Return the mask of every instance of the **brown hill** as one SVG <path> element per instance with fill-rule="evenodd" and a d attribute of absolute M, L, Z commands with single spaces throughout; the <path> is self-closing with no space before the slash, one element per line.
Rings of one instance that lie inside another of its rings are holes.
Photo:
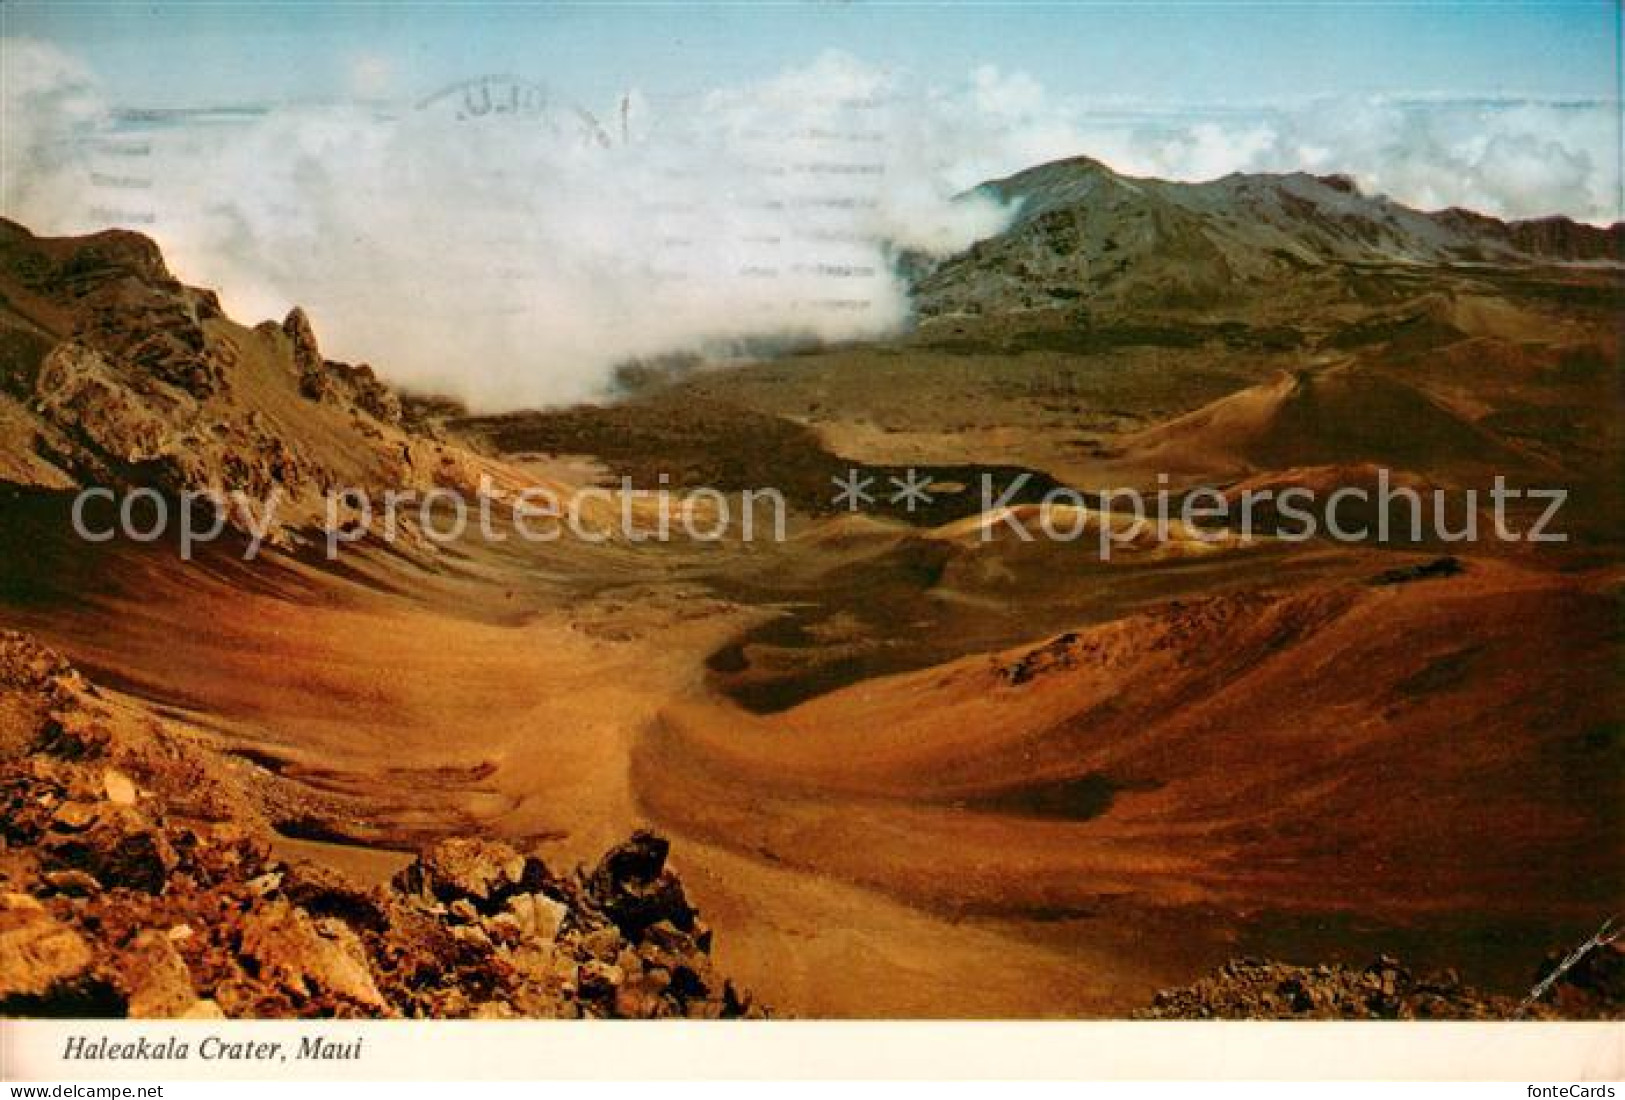
<path fill-rule="evenodd" d="M 1303 465 L 1375 464 L 1397 469 L 1424 469 L 1440 474 L 1471 468 L 1519 469 L 1526 461 L 1498 438 L 1436 402 L 1410 383 L 1347 365 L 1318 372 L 1302 371 L 1231 395 L 1191 413 L 1122 439 L 1120 457 L 1141 467 L 1170 472 L 1246 473 Z"/>

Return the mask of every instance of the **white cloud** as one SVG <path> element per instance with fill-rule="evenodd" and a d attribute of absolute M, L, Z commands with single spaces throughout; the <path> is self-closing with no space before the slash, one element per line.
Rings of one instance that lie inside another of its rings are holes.
<path fill-rule="evenodd" d="M 957 86 L 934 86 L 833 53 L 764 81 L 673 101 L 632 92 L 592 127 L 556 98 L 546 114 L 503 113 L 542 98 L 470 87 L 421 110 L 405 103 L 387 119 L 368 106 L 280 108 L 256 117 L 196 119 L 183 126 L 113 124 L 84 68 L 49 46 L 5 41 L 3 210 L 39 232 L 89 232 L 126 213 L 143 214 L 182 277 L 221 288 L 229 309 L 249 321 L 306 305 L 330 355 L 373 362 L 391 380 L 454 393 L 489 408 L 580 399 L 600 394 L 613 366 L 632 357 L 729 345 L 749 337 L 865 338 L 905 325 L 909 304 L 887 243 L 947 253 L 1000 230 L 1009 214 L 989 203 L 953 203 L 953 194 L 979 181 L 1082 152 L 1130 173 L 1196 180 L 1239 170 L 1346 171 L 1371 189 L 1426 207 L 1459 204 L 1514 217 L 1559 211 L 1594 220 L 1611 215 L 1611 110 L 1601 106 L 1321 101 L 1288 111 L 1091 110 L 1053 97 L 1027 75 L 980 67 Z M 353 76 L 372 89 L 388 69 L 359 58 Z"/>
<path fill-rule="evenodd" d="M 48 43 L 27 39 L 0 39 L 0 163 L 0 211 L 28 211 L 43 222 L 55 222 L 72 215 L 79 188 L 62 188 L 61 181 L 85 173 L 84 144 L 79 140 L 105 118 L 105 106 L 98 95 L 93 75 L 80 62 Z"/>
<path fill-rule="evenodd" d="M 1125 172 L 1186 180 L 1207 179 L 1233 172 L 1307 171 L 1348 173 L 1369 190 L 1427 210 L 1455 205 L 1506 218 L 1527 218 L 1558 214 L 1604 224 L 1619 219 L 1617 170 L 1613 153 L 1618 110 L 1612 102 L 1556 103 L 1522 100 L 1372 99 L 1316 99 L 1290 108 L 1229 113 L 1213 118 L 1181 120 L 1178 107 L 1130 121 L 1096 119 L 1078 108 L 1067 112 L 1076 142 Z"/>

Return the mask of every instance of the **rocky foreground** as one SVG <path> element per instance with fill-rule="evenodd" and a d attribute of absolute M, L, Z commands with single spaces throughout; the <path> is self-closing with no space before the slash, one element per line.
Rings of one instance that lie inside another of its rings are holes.
<path fill-rule="evenodd" d="M 1381 956 L 1363 969 L 1339 965 L 1298 966 L 1259 959 L 1236 959 L 1190 986 L 1158 992 L 1151 1007 L 1137 1015 L 1150 1019 L 1410 1019 L 1465 1020 L 1620 1018 L 1625 1015 L 1625 946 L 1617 942 L 1595 946 L 1531 1001 L 1485 993 L 1464 985 L 1454 970 L 1417 974 L 1393 957 Z M 1564 960 L 1556 955 L 1548 959 L 1543 974 L 1552 974 Z"/>
<path fill-rule="evenodd" d="M 0 635 L 0 1014 L 33 1016 L 718 1018 L 762 1015 L 710 963 L 711 936 L 667 864 L 667 841 L 644 831 L 608 852 L 591 872 L 558 873 L 538 857 L 493 840 L 452 838 L 428 847 L 386 887 L 364 888 L 317 864 L 280 859 L 224 763 L 180 732 L 96 687 L 55 655 L 20 633 Z"/>

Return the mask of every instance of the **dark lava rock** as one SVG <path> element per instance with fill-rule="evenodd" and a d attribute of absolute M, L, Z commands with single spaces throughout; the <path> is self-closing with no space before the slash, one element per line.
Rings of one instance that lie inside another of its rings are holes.
<path fill-rule="evenodd" d="M 694 930 L 696 912 L 689 904 L 679 880 L 665 868 L 670 842 L 656 834 L 643 829 L 604 856 L 587 883 L 590 898 L 621 932 L 631 940 L 638 941 L 651 926 L 663 921 L 684 932 Z"/>
<path fill-rule="evenodd" d="M 1370 583 L 1375 586 L 1397 585 L 1423 580 L 1443 578 L 1458 575 L 1464 571 L 1464 567 L 1458 558 L 1451 556 L 1443 556 L 1423 563 L 1386 570 L 1372 578 Z"/>
<path fill-rule="evenodd" d="M 59 811 L 43 846 L 49 863 L 59 868 L 84 871 L 104 886 L 129 888 L 155 894 L 162 891 L 179 858 L 166 836 L 138 811 L 130 807 L 106 803 L 91 805 L 69 802 Z"/>

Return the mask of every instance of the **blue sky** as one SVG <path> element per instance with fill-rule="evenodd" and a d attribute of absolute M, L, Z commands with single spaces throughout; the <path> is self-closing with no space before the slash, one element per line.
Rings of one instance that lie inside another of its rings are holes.
<path fill-rule="evenodd" d="M 497 71 L 526 76 L 589 104 L 604 104 L 632 85 L 652 95 L 680 95 L 770 74 L 834 48 L 929 81 L 955 82 L 983 63 L 1028 73 L 1052 93 L 1096 102 L 1110 96 L 1170 103 L 1255 103 L 1307 96 L 1381 93 L 1598 99 L 1616 96 L 1616 5 L 1608 0 L 1571 0 L 1561 3 L 1096 3 L 976 4 L 789 3 L 769 5 L 639 4 L 594 5 L 17 3 L 1 6 L 7 33 L 51 40 L 83 59 L 99 74 L 114 99 L 127 105 L 166 106 L 337 99 L 360 93 L 410 101 L 457 79 Z"/>

